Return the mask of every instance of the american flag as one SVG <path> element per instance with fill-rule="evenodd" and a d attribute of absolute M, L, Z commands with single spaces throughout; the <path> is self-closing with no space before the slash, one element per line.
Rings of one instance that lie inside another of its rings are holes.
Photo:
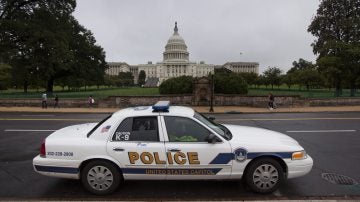
<path fill-rule="evenodd" d="M 108 130 L 112 127 L 109 125 L 107 126 L 102 128 L 101 133 L 108 132 Z"/>

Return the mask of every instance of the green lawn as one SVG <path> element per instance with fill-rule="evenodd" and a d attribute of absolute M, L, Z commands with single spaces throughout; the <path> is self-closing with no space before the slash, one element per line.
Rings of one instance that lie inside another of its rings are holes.
<path fill-rule="evenodd" d="M 335 94 L 335 90 L 333 88 L 332 90 L 326 89 L 314 89 L 308 90 L 304 89 L 300 89 L 297 87 L 289 89 L 288 88 L 284 86 L 280 86 L 279 88 L 275 87 L 273 88 L 275 89 L 271 89 L 271 87 L 265 88 L 266 87 L 254 88 L 249 88 L 248 96 L 249 95 L 268 95 L 268 93 L 272 93 L 276 96 L 277 95 L 298 95 L 302 97 L 309 98 L 333 98 Z M 342 94 L 341 97 L 350 97 L 350 90 L 348 89 L 344 89 Z M 360 91 L 358 91 L 355 95 L 356 97 L 360 97 Z"/>
<path fill-rule="evenodd" d="M 118 88 L 102 88 L 98 89 L 94 87 L 93 88 L 89 88 L 85 91 L 83 88 L 78 91 L 63 91 L 59 88 L 55 88 L 52 96 L 50 94 L 49 97 L 52 97 L 57 95 L 61 98 L 86 98 L 90 95 L 97 99 L 101 98 L 105 98 L 109 96 L 114 96 L 145 95 L 159 95 L 159 91 L 158 88 L 142 88 L 138 87 Z M 22 92 L 24 91 L 18 90 L 10 89 L 5 91 L 0 91 L 0 98 L 40 98 L 44 90 L 43 89 L 38 91 L 36 89 L 32 89 L 27 93 Z"/>
<path fill-rule="evenodd" d="M 110 88 L 102 87 L 98 90 L 97 87 L 89 87 L 85 90 L 86 89 L 82 88 L 77 91 L 63 91 L 59 86 L 54 87 L 54 91 L 53 95 L 48 95 L 50 98 L 57 94 L 61 98 L 87 98 L 90 94 L 97 99 L 101 98 L 105 98 L 109 96 L 132 96 L 136 95 L 140 96 L 145 95 L 159 95 L 159 88 L 142 88 L 138 87 L 118 88 Z M 253 96 L 260 95 L 265 96 L 272 92 L 275 96 L 286 95 L 298 95 L 302 97 L 311 98 L 330 98 L 334 97 L 334 90 L 322 89 L 313 89 L 308 91 L 304 89 L 300 89 L 296 86 L 290 89 L 285 86 L 275 87 L 272 91 L 271 87 L 265 88 L 267 87 L 263 86 L 259 88 L 250 87 L 248 94 Z M 17 89 L 8 89 L 10 90 L 0 91 L 0 98 L 41 98 L 41 95 L 44 91 L 44 89 L 29 89 L 29 93 L 25 93 L 21 90 Z M 342 97 L 350 97 L 350 90 L 346 89 L 343 92 Z M 356 92 L 356 97 L 360 97 L 360 91 Z"/>

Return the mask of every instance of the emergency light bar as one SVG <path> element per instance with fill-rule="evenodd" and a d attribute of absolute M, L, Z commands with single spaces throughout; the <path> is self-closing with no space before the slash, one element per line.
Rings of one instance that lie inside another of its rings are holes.
<path fill-rule="evenodd" d="M 154 105 L 152 106 L 153 112 L 169 112 L 170 102 L 171 101 L 159 101 Z"/>

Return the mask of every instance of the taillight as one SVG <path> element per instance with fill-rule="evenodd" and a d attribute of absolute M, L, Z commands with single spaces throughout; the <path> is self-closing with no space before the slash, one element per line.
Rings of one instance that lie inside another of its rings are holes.
<path fill-rule="evenodd" d="M 45 139 L 44 139 L 41 144 L 40 153 L 40 157 L 46 157 L 46 152 L 45 143 Z"/>

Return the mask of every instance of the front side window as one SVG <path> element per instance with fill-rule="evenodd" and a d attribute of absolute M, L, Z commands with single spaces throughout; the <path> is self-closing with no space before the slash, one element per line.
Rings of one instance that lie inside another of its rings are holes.
<path fill-rule="evenodd" d="M 117 129 L 114 135 L 113 136 L 112 141 L 159 141 L 157 118 L 158 117 L 131 117 L 124 120 L 123 120 Z"/>
<path fill-rule="evenodd" d="M 208 130 L 198 123 L 191 119 L 183 117 L 167 116 L 164 117 L 167 133 L 168 134 L 169 142 L 207 142 L 207 139 L 210 133 Z"/>

